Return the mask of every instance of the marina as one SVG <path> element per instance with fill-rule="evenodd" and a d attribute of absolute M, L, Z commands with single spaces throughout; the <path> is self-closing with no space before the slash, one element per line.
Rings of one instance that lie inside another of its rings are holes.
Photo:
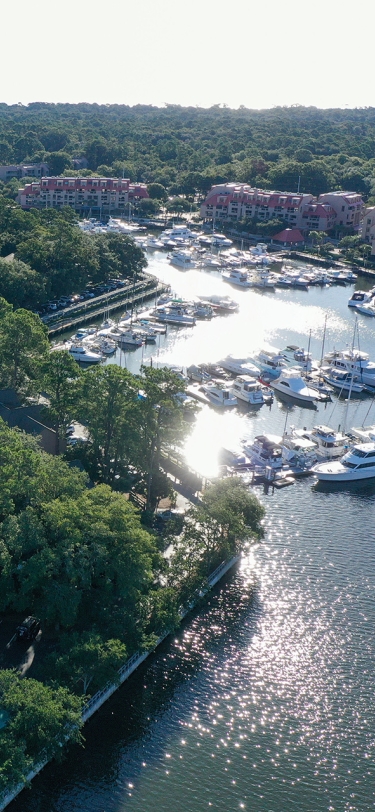
<path fill-rule="evenodd" d="M 161 804 L 169 812 L 188 801 L 189 812 L 200 812 L 210 806 L 219 812 L 228 812 L 228 808 L 267 811 L 295 805 L 302 812 L 326 812 L 329 808 L 369 812 L 373 805 L 372 729 L 375 722 L 372 698 L 374 619 L 372 600 L 374 581 L 373 517 L 375 508 L 375 479 L 341 484 L 317 483 L 317 476 L 279 478 L 271 488 L 245 463 L 243 472 L 266 508 L 265 540 L 243 558 L 240 568 L 199 613 L 152 657 L 92 720 L 85 731 L 87 742 L 83 753 L 73 748 L 63 766 L 53 765 L 34 781 L 32 797 L 24 794 L 11 807 L 14 812 L 108 810 L 144 810 Z M 169 325 L 152 346 L 145 343 L 131 351 L 119 347 L 101 363 L 123 365 L 137 373 L 143 364 L 164 365 L 203 376 L 194 386 L 203 384 L 205 368 L 220 376 L 225 387 L 239 379 L 219 367 L 229 355 L 239 363 L 256 364 L 261 353 L 283 356 L 283 348 L 306 346 L 309 333 L 311 358 L 319 360 L 326 314 L 328 318 L 325 352 L 351 347 L 356 314 L 346 305 L 353 288 L 312 286 L 309 290 L 279 289 L 275 293 L 231 290 L 236 306 L 219 311 L 212 320 L 197 320 L 195 325 Z M 222 467 L 222 448 L 233 449 L 225 464 L 248 457 L 245 451 L 265 437 L 276 470 L 292 471 L 294 453 L 322 461 L 329 455 L 339 460 L 347 450 L 347 431 L 359 432 L 356 442 L 367 442 L 361 434 L 374 425 L 373 396 L 367 391 L 348 399 L 348 393 L 311 405 L 274 397 L 259 407 L 240 403 L 227 410 L 202 401 L 183 450 L 186 465 L 204 479 L 217 477 Z M 184 272 L 169 264 L 164 253 L 153 251 L 148 268 L 181 299 L 220 297 L 223 286 L 219 273 L 195 268 Z M 373 360 L 374 322 L 359 317 L 360 349 Z M 280 358 L 280 370 L 289 369 L 290 361 Z M 167 466 L 178 477 L 180 468 Z"/>

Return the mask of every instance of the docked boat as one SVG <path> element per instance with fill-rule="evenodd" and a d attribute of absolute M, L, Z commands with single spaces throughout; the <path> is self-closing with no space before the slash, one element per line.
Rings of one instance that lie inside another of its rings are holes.
<path fill-rule="evenodd" d="M 195 326 L 196 322 L 195 317 L 187 311 L 185 306 L 171 305 L 170 306 L 158 307 L 154 310 L 152 314 L 158 321 L 175 325 Z"/>
<path fill-rule="evenodd" d="M 173 265 L 180 268 L 187 269 L 195 267 L 195 263 L 189 251 L 185 250 L 173 250 L 168 256 L 169 262 Z"/>
<path fill-rule="evenodd" d="M 271 349 L 269 350 L 261 350 L 255 358 L 256 363 L 260 368 L 262 372 L 262 376 L 276 379 L 287 366 L 284 356 L 276 350 Z"/>
<path fill-rule="evenodd" d="M 294 368 L 289 368 L 283 370 L 278 378 L 272 381 L 272 387 L 276 392 L 303 403 L 307 403 L 314 404 L 319 398 L 317 391 L 309 388 L 306 384 L 305 380 L 301 377 L 301 373 L 300 369 Z"/>
<path fill-rule="evenodd" d="M 350 392 L 353 394 L 360 394 L 364 392 L 366 387 L 362 384 L 353 379 L 353 373 L 340 371 L 339 369 L 329 368 L 328 370 L 324 371 L 323 376 L 330 386 L 342 393 L 343 392 Z"/>
<path fill-rule="evenodd" d="M 357 306 L 356 310 L 357 312 L 370 317 L 375 317 L 375 304 L 372 302 L 366 302 L 368 303 L 361 304 Z"/>
<path fill-rule="evenodd" d="M 313 366 L 312 356 L 310 352 L 305 350 L 303 347 L 299 347 L 296 345 L 288 345 L 282 352 L 286 359 L 294 364 L 295 363 L 301 366 L 306 371 L 310 372 Z"/>
<path fill-rule="evenodd" d="M 191 241 L 196 239 L 198 235 L 186 226 L 184 225 L 177 225 L 170 229 L 165 229 L 160 235 L 159 240 L 164 244 L 175 241 Z"/>
<path fill-rule="evenodd" d="M 223 408 L 233 407 L 237 405 L 237 399 L 230 388 L 214 382 L 208 382 L 202 385 L 201 389 L 211 404 Z"/>
<path fill-rule="evenodd" d="M 142 346 L 144 340 L 143 335 L 136 331 L 131 329 L 122 332 L 118 341 L 121 347 L 125 347 L 124 346 L 136 348 Z"/>
<path fill-rule="evenodd" d="M 355 445 L 344 455 L 340 461 L 334 461 L 318 464 L 314 466 L 313 470 L 319 481 L 333 482 L 351 482 L 375 477 L 375 442 L 369 442 L 365 443 L 359 443 Z"/>
<path fill-rule="evenodd" d="M 305 437 L 287 433 L 283 435 L 282 446 L 282 453 L 284 461 L 289 465 L 304 470 L 309 470 L 317 462 L 318 458 L 316 447 L 313 441 Z"/>
<path fill-rule="evenodd" d="M 268 398 L 268 402 L 272 397 L 268 392 L 266 396 L 264 396 L 264 390 L 261 384 L 256 381 L 250 375 L 240 375 L 233 383 L 231 389 L 233 393 L 237 398 L 239 400 L 251 405 L 263 405 Z"/>
<path fill-rule="evenodd" d="M 222 279 L 226 282 L 235 286 L 244 288 L 248 288 L 252 287 L 252 283 L 249 279 L 248 272 L 243 270 L 233 268 L 228 270 L 224 270 L 222 274 Z"/>
<path fill-rule="evenodd" d="M 228 314 L 233 313 L 238 311 L 239 307 L 238 303 L 226 296 L 221 296 L 215 294 L 208 296 L 199 296 L 200 300 L 209 303 L 217 313 Z"/>
<path fill-rule="evenodd" d="M 328 426 L 324 425 L 317 425 L 311 430 L 304 429 L 302 430 L 294 430 L 294 435 L 306 438 L 310 440 L 315 444 L 317 457 L 322 460 L 336 459 L 342 457 L 347 450 L 348 446 L 348 437 L 342 433 L 334 430 Z"/>
<path fill-rule="evenodd" d="M 371 302 L 375 294 L 375 290 L 373 289 L 370 291 L 355 290 L 351 296 L 348 301 L 348 306 L 356 308 L 366 303 Z"/>
<path fill-rule="evenodd" d="M 94 364 L 99 363 L 102 359 L 102 355 L 98 353 L 94 352 L 80 344 L 74 344 L 69 348 L 69 352 L 76 361 L 80 363 L 90 364 Z"/>
<path fill-rule="evenodd" d="M 257 379 L 260 371 L 258 367 L 250 361 L 246 359 L 236 358 L 230 355 L 225 358 L 219 362 L 220 367 L 226 371 L 234 375 L 247 375 Z"/>
<path fill-rule="evenodd" d="M 229 247 L 233 245 L 233 241 L 225 236 L 224 234 L 214 233 L 213 233 L 211 237 L 211 245 L 218 248 L 224 248 Z"/>
<path fill-rule="evenodd" d="M 362 426 L 358 428 L 350 428 L 350 436 L 362 442 L 375 441 L 375 425 L 366 427 Z"/>
<path fill-rule="evenodd" d="M 243 444 L 243 449 L 246 455 L 256 464 L 264 468 L 269 467 L 275 470 L 280 470 L 283 466 L 283 459 L 281 442 L 282 438 L 278 436 L 269 434 L 257 435 L 251 444 Z"/>
<path fill-rule="evenodd" d="M 192 312 L 195 318 L 202 320 L 207 320 L 212 318 L 214 313 L 213 308 L 209 305 L 201 302 L 199 303 L 194 303 L 192 307 Z"/>
<path fill-rule="evenodd" d="M 375 362 L 369 360 L 369 354 L 355 349 L 348 349 L 340 351 L 334 351 L 326 355 L 325 359 L 331 367 L 343 372 L 349 372 L 355 376 L 360 382 L 366 385 L 375 387 Z"/>

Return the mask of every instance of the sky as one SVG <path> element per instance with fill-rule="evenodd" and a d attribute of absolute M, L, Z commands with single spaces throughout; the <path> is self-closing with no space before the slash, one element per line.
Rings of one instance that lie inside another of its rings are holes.
<path fill-rule="evenodd" d="M 231 107 L 269 108 L 274 106 L 300 104 L 321 107 L 358 107 L 375 106 L 375 73 L 373 57 L 374 42 L 375 0 L 271 0 L 215 0 L 191 0 L 187 3 L 179 0 L 81 0 L 3 0 L 0 19 L 0 102 L 26 104 L 33 101 L 114 104 L 174 104 L 208 107 L 214 104 L 226 104 Z"/>

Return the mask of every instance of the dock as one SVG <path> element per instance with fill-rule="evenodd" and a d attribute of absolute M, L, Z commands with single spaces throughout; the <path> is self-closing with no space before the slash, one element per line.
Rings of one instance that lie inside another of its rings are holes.
<path fill-rule="evenodd" d="M 135 284 L 131 284 L 110 294 L 103 294 L 91 300 L 73 306 L 58 315 L 54 314 L 43 320 L 47 327 L 49 336 L 53 336 L 80 325 L 129 307 L 133 309 L 148 300 L 156 298 L 168 290 L 168 286 L 161 283 L 154 277 L 148 275 L 145 279 Z"/>

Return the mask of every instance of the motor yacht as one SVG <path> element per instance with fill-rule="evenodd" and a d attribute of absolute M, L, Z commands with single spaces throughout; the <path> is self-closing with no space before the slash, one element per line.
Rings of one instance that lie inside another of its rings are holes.
<path fill-rule="evenodd" d="M 214 382 L 208 382 L 202 385 L 201 389 L 211 404 L 223 408 L 233 407 L 237 405 L 237 399 L 229 387 L 226 387 Z"/>
<path fill-rule="evenodd" d="M 247 375 L 257 379 L 260 371 L 258 367 L 253 363 L 247 359 L 235 358 L 230 355 L 225 358 L 219 362 L 220 367 L 226 371 L 232 374 L 237 375 Z"/>
<path fill-rule="evenodd" d="M 359 350 L 351 349 L 336 351 L 326 354 L 325 359 L 331 367 L 344 372 L 350 372 L 363 384 L 375 387 L 375 362 L 369 360 L 369 355 Z"/>
<path fill-rule="evenodd" d="M 312 357 L 311 353 L 307 351 L 303 348 L 295 345 L 288 345 L 282 352 L 286 359 L 294 364 L 300 365 L 303 369 L 307 371 L 311 371 L 313 364 Z"/>
<path fill-rule="evenodd" d="M 189 251 L 185 250 L 173 250 L 168 256 L 169 262 L 173 265 L 180 268 L 187 269 L 195 267 L 195 263 Z"/>
<path fill-rule="evenodd" d="M 354 445 L 340 460 L 317 464 L 312 468 L 319 481 L 334 482 L 350 482 L 375 477 L 375 442 L 368 442 Z"/>
<path fill-rule="evenodd" d="M 165 229 L 160 235 L 159 239 L 163 244 L 167 243 L 171 241 L 181 240 L 188 241 L 194 240 L 198 237 L 197 233 L 191 230 L 185 225 L 177 225 L 170 229 Z"/>
<path fill-rule="evenodd" d="M 238 303 L 226 296 L 221 296 L 214 294 L 209 296 L 199 296 L 200 300 L 207 303 L 211 305 L 216 312 L 226 314 L 233 313 L 238 311 L 239 307 Z"/>
<path fill-rule="evenodd" d="M 124 346 L 136 348 L 142 346 L 143 342 L 143 335 L 138 332 L 131 329 L 122 332 L 118 341 L 121 347 L 125 347 Z"/>
<path fill-rule="evenodd" d="M 333 368 L 329 368 L 328 369 L 323 368 L 323 376 L 330 386 L 339 391 L 341 395 L 342 392 L 350 392 L 353 394 L 360 394 L 364 392 L 366 387 L 361 383 L 354 380 L 353 373 L 340 371 L 339 369 Z"/>
<path fill-rule="evenodd" d="M 241 375 L 232 383 L 231 390 L 238 400 L 242 401 L 250 405 L 263 405 L 266 401 L 264 394 L 264 390 L 261 384 L 254 380 L 254 378 L 248 375 Z M 270 394 L 268 392 L 268 400 L 271 398 Z"/>
<path fill-rule="evenodd" d="M 370 291 L 355 290 L 350 298 L 348 302 L 348 306 L 351 307 L 357 308 L 357 307 L 366 303 L 371 302 L 375 294 L 375 290 L 371 289 Z"/>
<path fill-rule="evenodd" d="M 350 436 L 354 437 L 362 442 L 375 441 L 375 425 L 366 427 L 352 428 L 350 430 Z"/>
<path fill-rule="evenodd" d="M 336 459 L 343 456 L 348 448 L 348 437 L 340 432 L 333 429 L 325 425 L 316 425 L 312 430 L 304 429 L 295 429 L 291 426 L 291 433 L 294 437 L 298 437 L 308 439 L 315 444 L 317 458 L 323 460 Z"/>
<path fill-rule="evenodd" d="M 278 436 L 269 434 L 256 436 L 251 444 L 243 444 L 243 449 L 246 455 L 256 464 L 262 466 L 262 468 L 269 467 L 275 470 L 280 470 L 283 466 L 282 445 L 281 447 L 282 438 Z"/>
<path fill-rule="evenodd" d="M 279 377 L 272 381 L 272 387 L 276 392 L 303 403 L 307 403 L 314 404 L 319 398 L 317 391 L 308 387 L 305 381 L 301 376 L 301 370 L 293 367 L 288 369 L 284 369 L 281 373 Z"/>
<path fill-rule="evenodd" d="M 202 303 L 195 303 L 192 308 L 192 311 L 195 318 L 199 319 L 203 319 L 203 320 L 212 318 L 214 313 L 213 309 L 210 305 Z"/>
<path fill-rule="evenodd" d="M 152 315 L 156 317 L 159 321 L 175 325 L 195 326 L 196 322 L 195 317 L 188 312 L 185 306 L 169 305 L 171 306 L 158 307 L 153 311 Z"/>
<path fill-rule="evenodd" d="M 102 359 L 102 355 L 98 353 L 92 351 L 88 349 L 81 344 L 74 344 L 69 348 L 69 352 L 76 361 L 80 363 L 90 364 L 94 364 L 99 363 Z"/>
<path fill-rule="evenodd" d="M 266 374 L 266 376 L 273 379 L 279 377 L 280 373 L 288 366 L 283 355 L 275 349 L 271 349 L 269 350 L 261 350 L 254 359 L 259 366 L 262 372 Z"/>
<path fill-rule="evenodd" d="M 215 255 L 214 255 L 210 253 L 205 255 L 201 261 L 201 265 L 204 267 L 209 268 L 213 270 L 217 270 L 221 269 L 222 265 L 222 261 Z"/>
<path fill-rule="evenodd" d="M 371 317 L 375 317 L 375 304 L 371 301 L 357 306 L 356 311 L 361 314 L 364 315 Z"/>
<path fill-rule="evenodd" d="M 312 441 L 307 438 L 285 434 L 282 443 L 282 450 L 283 460 L 290 465 L 298 468 L 308 470 L 317 462 L 318 458 L 316 446 Z"/>
<path fill-rule="evenodd" d="M 225 236 L 224 234 L 214 233 L 213 233 L 211 237 L 211 244 L 215 247 L 221 248 L 233 246 L 233 241 Z"/>
<path fill-rule="evenodd" d="M 225 270 L 223 271 L 222 276 L 223 281 L 232 284 L 237 287 L 248 288 L 252 287 L 252 283 L 249 279 L 248 272 L 240 269 L 231 268 L 233 269 Z"/>

